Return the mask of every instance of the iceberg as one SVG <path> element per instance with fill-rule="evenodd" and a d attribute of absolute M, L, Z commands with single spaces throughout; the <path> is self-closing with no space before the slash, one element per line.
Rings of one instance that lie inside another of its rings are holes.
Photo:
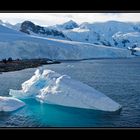
<path fill-rule="evenodd" d="M 22 89 L 20 90 L 16 90 L 10 89 L 10 90 L 9 94 L 13 96 L 14 97 L 23 99 L 30 98 L 34 98 L 39 101 L 43 103 L 53 104 L 58 105 L 70 107 L 98 110 L 105 111 L 113 112 L 121 109 L 121 105 L 114 101 L 113 100 L 102 93 L 91 87 L 79 81 L 75 80 L 70 77 L 66 75 L 62 75 L 54 71 L 50 70 L 45 70 L 41 73 L 39 69 L 37 69 L 35 73 L 29 80 L 25 81 L 22 85 Z"/>
<path fill-rule="evenodd" d="M 9 112 L 14 111 L 24 106 L 26 104 L 20 100 L 13 97 L 4 97 L 0 96 L 0 113 L 1 111 L 4 112 Z"/>

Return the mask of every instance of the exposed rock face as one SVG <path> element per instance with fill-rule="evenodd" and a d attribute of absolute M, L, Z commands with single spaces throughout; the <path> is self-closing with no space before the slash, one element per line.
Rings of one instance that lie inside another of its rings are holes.
<path fill-rule="evenodd" d="M 60 31 L 54 30 L 56 29 L 51 29 L 37 25 L 36 25 L 30 21 L 25 21 L 21 24 L 20 31 L 28 34 L 29 34 L 33 33 L 38 34 L 49 36 L 59 36 L 63 38 L 66 38 L 64 34 Z"/>

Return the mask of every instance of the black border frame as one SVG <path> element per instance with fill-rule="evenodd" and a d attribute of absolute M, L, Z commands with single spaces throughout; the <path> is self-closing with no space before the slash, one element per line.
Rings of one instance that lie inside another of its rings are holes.
<path fill-rule="evenodd" d="M 140 127 L 0 127 L 0 130 L 3 131 L 10 130 L 15 130 L 19 132 L 22 132 L 19 130 L 40 130 L 44 132 L 44 130 L 140 130 Z M 0 13 L 140 13 L 140 10 L 0 10 Z M 35 134 L 34 131 L 33 133 Z M 12 132 L 14 131 L 10 131 Z"/>

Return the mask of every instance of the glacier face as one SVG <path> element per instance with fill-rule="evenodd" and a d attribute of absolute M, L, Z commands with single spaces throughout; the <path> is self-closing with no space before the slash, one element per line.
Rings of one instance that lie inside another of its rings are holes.
<path fill-rule="evenodd" d="M 30 98 L 34 98 L 39 101 L 43 103 L 53 104 L 71 107 L 82 108 L 87 109 L 91 109 L 105 111 L 113 112 L 118 110 L 122 107 L 120 105 L 102 93 L 87 85 L 83 83 L 70 78 L 69 76 L 65 75 L 61 75 L 53 71 L 49 70 L 45 70 L 41 73 L 38 69 L 33 76 L 22 84 L 22 89 L 20 90 L 10 90 L 9 94 L 13 96 L 14 97 L 22 99 Z"/>

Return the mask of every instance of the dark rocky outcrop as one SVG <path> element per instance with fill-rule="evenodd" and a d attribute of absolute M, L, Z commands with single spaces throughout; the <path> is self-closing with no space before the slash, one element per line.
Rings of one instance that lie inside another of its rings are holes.
<path fill-rule="evenodd" d="M 1 61 L 0 62 L 0 73 L 3 72 L 16 71 L 28 68 L 33 68 L 38 67 L 43 65 L 52 64 L 59 64 L 60 62 L 58 61 L 45 58 L 35 59 L 26 59 L 22 60 L 18 59 L 16 60 L 12 60 L 12 58 L 8 58 L 8 60 L 4 59 Z"/>
<path fill-rule="evenodd" d="M 60 31 L 58 31 L 54 29 L 50 29 L 46 27 L 41 27 L 43 26 L 36 25 L 30 21 L 25 21 L 21 24 L 20 31 L 25 33 L 30 34 L 31 32 L 37 34 L 49 36 L 56 36 L 54 37 L 58 36 L 64 38 L 66 38 L 64 34 Z"/>

